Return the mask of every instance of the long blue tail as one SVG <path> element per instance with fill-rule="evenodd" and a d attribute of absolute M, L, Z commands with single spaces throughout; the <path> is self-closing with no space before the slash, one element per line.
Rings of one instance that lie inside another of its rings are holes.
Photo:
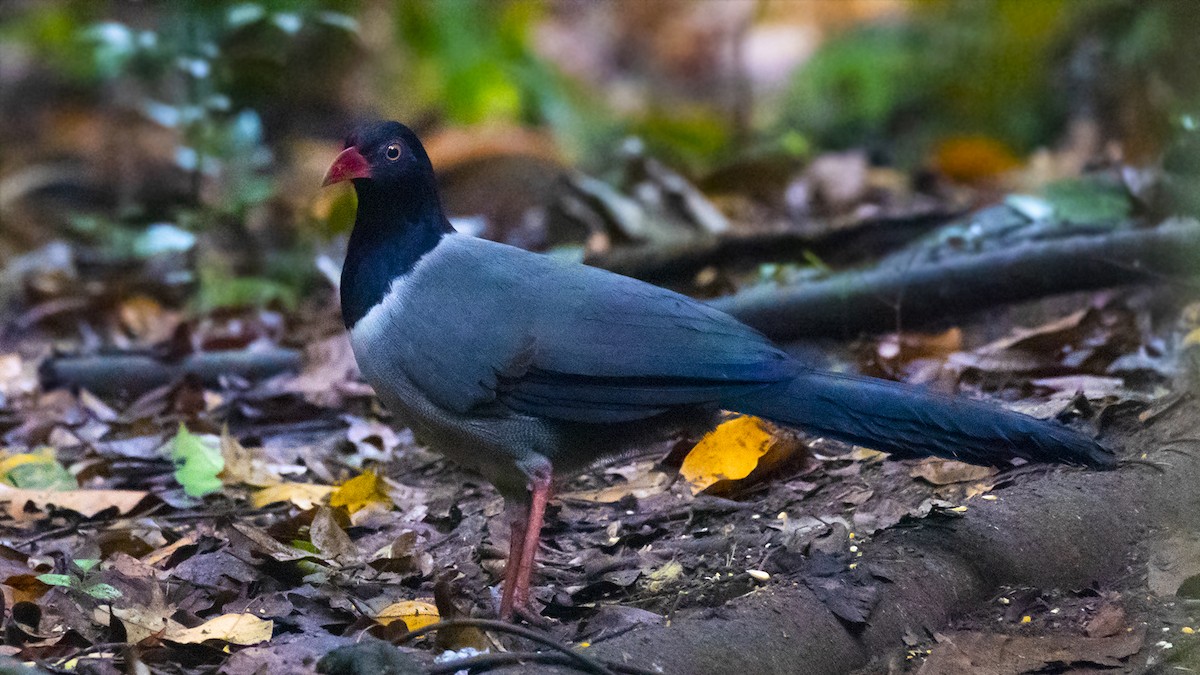
<path fill-rule="evenodd" d="M 1114 455 L 1094 440 L 1057 422 L 1037 419 L 984 402 L 939 394 L 915 386 L 876 379 L 803 369 L 792 381 L 722 403 L 727 409 L 758 416 L 786 426 L 794 426 L 807 432 L 904 457 L 935 456 L 979 464 L 997 464 L 1016 457 L 1039 462 L 1053 462 L 1111 468 L 1116 462 Z"/>

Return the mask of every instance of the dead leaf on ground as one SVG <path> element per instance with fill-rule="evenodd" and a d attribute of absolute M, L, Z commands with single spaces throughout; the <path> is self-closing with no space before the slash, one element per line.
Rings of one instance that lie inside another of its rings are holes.
<path fill-rule="evenodd" d="M 332 509 L 323 506 L 318 508 L 310 529 L 310 541 L 324 556 L 342 563 L 350 563 L 358 561 L 362 557 L 362 553 L 349 536 L 336 521 Z"/>
<path fill-rule="evenodd" d="M 703 438 L 686 456 L 679 472 L 690 483 L 693 494 L 727 494 L 738 486 L 739 481 L 760 477 L 793 457 L 803 446 L 795 437 L 775 432 L 773 427 L 759 418 L 748 416 L 739 416 L 723 423 Z"/>
<path fill-rule="evenodd" d="M 406 575 L 417 573 L 423 576 L 429 576 L 434 568 L 434 561 L 432 555 L 424 550 L 417 550 L 418 536 L 416 532 L 406 531 L 397 536 L 390 544 L 378 550 L 371 557 L 370 566 L 378 571 Z"/>
<path fill-rule="evenodd" d="M 347 333 L 341 332 L 326 339 L 311 343 L 304 350 L 304 367 L 300 374 L 286 381 L 283 386 L 283 390 L 303 394 L 307 400 L 317 405 L 340 405 L 343 392 L 355 394 L 368 394 L 369 390 L 356 386 L 359 373 Z"/>
<path fill-rule="evenodd" d="M 254 493 L 250 499 L 255 508 L 262 508 L 268 505 L 279 502 L 289 502 L 304 510 L 311 509 L 316 505 L 324 502 L 335 490 L 334 486 L 304 483 L 296 483 L 288 482 L 264 488 Z"/>
<path fill-rule="evenodd" d="M 385 461 L 390 460 L 392 451 L 400 444 L 400 438 L 394 429 L 387 425 L 377 421 L 347 415 L 342 418 L 350 424 L 349 428 L 346 433 L 347 437 L 354 445 L 358 455 L 362 460 Z"/>
<path fill-rule="evenodd" d="M 220 440 L 220 449 L 224 464 L 219 477 L 224 484 L 242 484 L 257 487 L 267 487 L 282 483 L 282 477 L 275 472 L 251 449 L 246 448 L 230 434 L 227 426 L 222 429 Z"/>
<path fill-rule="evenodd" d="M 0 484 L 0 503 L 9 503 L 8 513 L 16 521 L 40 517 L 36 514 L 30 514 L 25 509 L 30 503 L 40 511 L 45 511 L 51 507 L 70 510 L 89 518 L 114 506 L 120 514 L 124 515 L 136 508 L 149 493 L 145 491 L 131 490 L 76 490 L 64 491 L 19 489 Z"/>
<path fill-rule="evenodd" d="M 919 333 L 892 333 L 885 336 L 875 345 L 874 356 L 884 368 L 887 375 L 908 375 L 919 369 L 922 364 L 929 364 L 940 367 L 952 354 L 962 350 L 963 334 L 960 328 L 955 327 L 944 332 L 935 334 Z M 911 379 L 905 376 L 906 382 Z"/>
<path fill-rule="evenodd" d="M 198 626 L 168 631 L 163 635 L 164 639 L 183 644 L 197 644 L 210 640 L 217 640 L 239 645 L 252 645 L 261 643 L 270 639 L 273 632 L 273 621 L 262 619 L 251 614 L 226 614 L 209 620 Z"/>
<path fill-rule="evenodd" d="M 195 544 L 198 539 L 198 535 L 194 533 L 190 533 L 181 537 L 174 542 L 164 547 L 150 553 L 142 557 L 141 561 L 147 565 L 154 566 L 166 560 L 178 550 L 184 547 Z"/>
<path fill-rule="evenodd" d="M 1085 632 L 1088 637 L 1098 638 L 1109 637 L 1122 632 L 1126 627 L 1126 615 L 1124 611 L 1119 605 L 1112 603 L 1107 603 L 1101 606 L 1085 626 Z"/>
<path fill-rule="evenodd" d="M 333 507 L 343 507 L 351 514 L 361 510 L 372 504 L 381 504 L 389 507 L 393 504 L 388 492 L 386 483 L 376 474 L 372 471 L 366 471 L 361 474 L 346 481 L 329 495 L 329 504 Z"/>
<path fill-rule="evenodd" d="M 601 504 L 618 502 L 630 496 L 641 499 L 665 492 L 670 484 L 670 476 L 664 472 L 652 469 L 653 462 L 644 462 L 644 469 L 613 485 L 592 489 L 584 489 L 562 492 L 558 496 L 565 499 L 572 499 Z"/>
<path fill-rule="evenodd" d="M 996 474 L 998 470 L 994 467 L 980 466 L 957 461 L 938 458 L 927 458 L 919 463 L 910 470 L 910 475 L 915 478 L 919 478 L 937 486 L 966 482 L 978 481 Z"/>
<path fill-rule="evenodd" d="M 1059 397 L 1070 398 L 1081 392 L 1087 399 L 1100 399 L 1112 396 L 1114 397 L 1127 398 L 1129 393 L 1125 386 L 1125 379 L 1116 377 L 1106 377 L 1082 374 L 1066 376 L 1039 378 L 1031 380 L 1032 385 L 1047 389 Z"/>
<path fill-rule="evenodd" d="M 169 617 L 178 609 L 173 605 L 165 603 L 160 596 L 153 599 L 151 603 L 145 606 L 111 607 L 112 614 L 121 621 L 125 629 L 127 640 L 130 644 L 136 644 L 151 636 L 164 636 L 170 633 L 178 633 L 183 631 L 187 628 Z"/>
<path fill-rule="evenodd" d="M 436 623 L 440 618 L 437 607 L 431 602 L 412 600 L 407 600 L 394 603 L 386 607 L 376 615 L 375 621 L 386 626 L 396 621 L 403 621 L 409 631 L 416 630 L 424 626 Z"/>
<path fill-rule="evenodd" d="M 918 675 L 956 675 L 960 673 L 975 673 L 979 675 L 1015 675 L 1042 670 L 1054 664 L 1086 664 L 1120 668 L 1124 659 L 1138 652 L 1144 643 L 1144 630 L 1111 637 L 1099 638 L 1064 635 L 1056 635 L 1032 637 L 968 632 L 937 636 L 938 644 L 920 669 Z"/>

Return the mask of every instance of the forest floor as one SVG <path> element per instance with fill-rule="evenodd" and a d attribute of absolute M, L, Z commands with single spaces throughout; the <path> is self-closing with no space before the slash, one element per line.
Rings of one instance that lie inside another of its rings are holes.
<path fill-rule="evenodd" d="M 1199 405 L 1147 346 L 1187 327 L 1188 308 L 1158 292 L 1134 292 L 1069 296 L 995 313 L 945 333 L 895 335 L 852 345 L 820 344 L 835 360 L 941 386 L 998 391 L 1015 409 L 1069 420 L 1131 460 L 1112 472 L 1025 465 L 1001 471 L 934 459 L 894 461 L 876 452 L 776 432 L 788 455 L 744 479 L 699 491 L 678 469 L 694 438 L 600 466 L 559 486 L 548 517 L 532 595 L 554 641 L 638 671 L 682 672 L 808 672 L 1133 672 L 1195 666 L 1200 590 Z M 348 347 L 325 306 L 304 319 L 242 314 L 192 321 L 146 300 L 95 310 L 96 326 L 143 325 L 212 354 L 228 348 L 252 360 L 279 348 L 279 335 L 308 341 L 302 369 L 255 383 L 231 376 L 205 384 L 190 376 L 131 396 L 98 396 L 83 388 L 44 388 L 50 362 L 59 374 L 75 371 L 50 349 L 49 330 L 28 330 L 29 313 L 10 322 L 0 423 L 5 443 L 0 580 L 8 613 L 1 652 L 55 672 L 121 672 L 136 660 L 159 672 L 312 672 L 323 653 L 373 637 L 391 639 L 435 619 L 493 615 L 509 530 L 501 499 L 490 486 L 417 445 L 407 431 L 394 429 L 357 376 Z M 441 631 L 436 649 L 527 650 L 517 638 L 464 629 Z M 142 367 L 99 353 L 82 365 L 111 379 Z M 405 646 L 427 664 L 436 643 L 423 637 Z M 1112 364 L 1131 352 L 1143 359 L 1115 370 Z"/>

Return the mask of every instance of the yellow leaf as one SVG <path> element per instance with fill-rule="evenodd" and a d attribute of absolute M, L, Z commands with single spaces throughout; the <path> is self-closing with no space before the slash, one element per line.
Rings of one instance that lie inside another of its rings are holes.
<path fill-rule="evenodd" d="M 4 478 L 9 473 L 15 468 L 25 464 L 40 463 L 47 461 L 47 459 L 54 461 L 52 456 L 48 456 L 45 451 L 34 453 L 22 453 L 3 457 L 0 461 L 0 479 Z"/>
<path fill-rule="evenodd" d="M 333 507 L 344 507 L 352 514 L 374 503 L 391 505 L 391 500 L 387 492 L 385 483 L 372 471 L 367 471 L 347 481 L 340 486 L 330 496 L 329 504 Z"/>
<path fill-rule="evenodd" d="M 416 630 L 422 627 L 439 621 L 440 617 L 436 606 L 428 602 L 418 601 L 400 601 L 382 609 L 374 619 L 379 623 L 386 626 L 398 620 L 403 621 L 409 631 Z"/>
<path fill-rule="evenodd" d="M 239 645 L 252 645 L 264 642 L 271 638 L 273 630 L 273 621 L 261 619 L 251 613 L 221 615 L 195 627 L 167 631 L 163 638 L 177 643 L 196 644 L 209 640 L 217 640 Z"/>
<path fill-rule="evenodd" d="M 89 518 L 111 507 L 116 507 L 119 513 L 123 515 L 134 509 L 147 495 L 146 491 L 122 490 L 73 490 L 65 491 L 20 489 L 0 484 L 0 503 L 9 502 L 9 515 L 18 521 L 32 517 L 25 512 L 26 505 L 31 503 L 37 508 L 44 511 L 50 506 L 71 510 Z"/>
<path fill-rule="evenodd" d="M 267 487 L 254 493 L 252 497 L 252 503 L 257 508 L 261 508 L 267 505 L 278 502 L 290 502 L 301 508 L 306 510 L 323 501 L 335 490 L 332 486 L 314 484 L 289 482 Z"/>
<path fill-rule="evenodd" d="M 1195 345 L 1200 344 L 1200 328 L 1197 328 L 1190 331 L 1184 338 L 1181 345 L 1186 348 Z"/>
<path fill-rule="evenodd" d="M 757 470 L 760 474 L 776 466 L 791 456 L 799 446 L 794 440 L 774 436 L 765 421 L 749 416 L 740 416 L 725 422 L 704 437 L 686 456 L 680 469 L 681 474 L 690 483 L 693 494 L 705 491 L 711 494 L 729 493 L 736 481 L 745 479 Z"/>

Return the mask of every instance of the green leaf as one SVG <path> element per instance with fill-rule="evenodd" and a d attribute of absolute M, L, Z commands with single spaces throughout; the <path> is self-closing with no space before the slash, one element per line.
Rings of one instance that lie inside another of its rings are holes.
<path fill-rule="evenodd" d="M 60 574 L 42 574 L 35 577 L 40 581 L 48 585 L 64 587 L 71 587 L 73 584 L 73 580 L 70 575 Z"/>
<path fill-rule="evenodd" d="M 1101 224 L 1115 224 L 1128 218 L 1132 210 L 1132 201 L 1127 192 L 1119 185 L 1093 179 L 1069 179 L 1047 185 L 1043 191 L 1045 199 L 1053 208 L 1055 216 L 1068 223 L 1094 225 Z"/>
<path fill-rule="evenodd" d="M 278 281 L 264 277 L 252 276 L 233 277 L 220 274 L 215 271 L 202 270 L 199 290 L 196 302 L 202 312 L 223 308 L 259 307 L 277 303 L 288 309 L 293 309 L 299 304 L 298 294 L 296 290 Z"/>
<path fill-rule="evenodd" d="M 37 453 L 17 456 L 28 460 L 11 467 L 6 471 L 0 470 L 0 482 L 6 482 L 16 487 L 24 489 L 61 491 L 78 489 L 79 485 L 75 477 L 50 454 Z"/>
<path fill-rule="evenodd" d="M 85 572 L 91 571 L 93 569 L 100 563 L 100 559 L 76 559 L 72 562 L 78 567 Z"/>
<path fill-rule="evenodd" d="M 208 442 L 203 438 L 193 434 L 181 423 L 178 431 L 172 442 L 172 458 L 176 464 L 175 478 L 189 496 L 200 497 L 219 491 L 223 485 L 217 475 L 224 469 L 224 462 L 217 441 Z"/>
<path fill-rule="evenodd" d="M 86 594 L 94 598 L 102 600 L 114 600 L 123 597 L 122 591 L 106 583 L 96 583 L 83 589 Z"/>

